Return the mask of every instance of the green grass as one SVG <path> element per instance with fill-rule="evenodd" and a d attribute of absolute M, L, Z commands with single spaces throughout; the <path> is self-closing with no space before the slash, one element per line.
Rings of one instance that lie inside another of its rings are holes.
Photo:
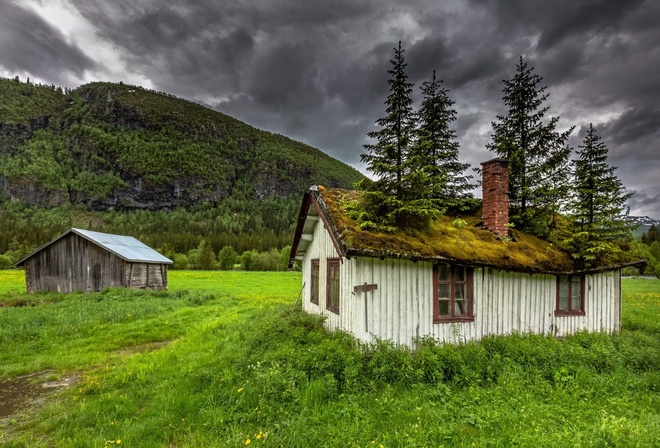
<path fill-rule="evenodd" d="M 582 333 L 562 340 L 537 336 L 494 337 L 461 346 L 445 346 L 426 341 L 416 355 L 386 343 L 359 345 L 347 334 L 325 332 L 321 320 L 291 308 L 301 286 L 299 273 L 190 272 L 171 271 L 169 293 L 109 290 L 100 294 L 40 295 L 43 303 L 34 306 L 0 308 L 0 378 L 52 368 L 62 377 L 77 372 L 81 381 L 44 404 L 39 411 L 10 422 L 0 421 L 0 445 L 11 447 L 36 446 L 88 447 L 118 446 L 165 447 L 247 446 L 332 446 L 342 447 L 475 446 L 659 446 L 660 422 L 660 324 L 656 322 L 660 311 L 660 280 L 624 280 L 624 328 L 618 336 Z M 26 297 L 11 292 L 7 297 Z"/>
<path fill-rule="evenodd" d="M 5 293 L 20 293 L 26 291 L 24 271 L 20 270 L 12 269 L 14 270 L 0 270 L 0 295 L 4 294 Z M 1 296 L 0 297 L 0 301 L 2 300 Z"/>

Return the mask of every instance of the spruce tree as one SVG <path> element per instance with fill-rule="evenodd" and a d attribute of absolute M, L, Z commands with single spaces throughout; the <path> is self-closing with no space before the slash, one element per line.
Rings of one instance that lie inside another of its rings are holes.
<path fill-rule="evenodd" d="M 365 144 L 366 153 L 361 155 L 361 160 L 367 164 L 367 169 L 378 177 L 377 181 L 363 180 L 359 186 L 364 190 L 362 202 L 352 213 L 361 228 L 382 231 L 394 231 L 399 228 L 420 229 L 426 227 L 430 219 L 437 211 L 429 197 L 413 190 L 424 187 L 424 182 L 418 173 L 409 176 L 411 167 L 409 158 L 415 135 L 415 115 L 412 105 L 412 92 L 413 84 L 409 82 L 405 71 L 406 65 L 400 41 L 398 47 L 394 49 L 394 59 L 390 61 L 393 67 L 388 71 L 391 77 L 388 81 L 390 92 L 386 100 L 386 116 L 375 121 L 381 129 L 367 133 L 369 137 L 377 141 L 372 144 Z"/>
<path fill-rule="evenodd" d="M 448 97 L 448 90 L 442 86 L 442 81 L 437 80 L 435 71 L 433 71 L 432 79 L 422 84 L 421 89 L 423 97 L 417 116 L 418 124 L 416 141 L 412 148 L 407 169 L 408 176 L 418 181 L 412 184 L 411 189 L 416 199 L 429 198 L 433 200 L 435 205 L 442 213 L 448 208 L 460 209 L 466 206 L 467 199 L 471 197 L 469 190 L 474 186 L 469 183 L 472 176 L 464 174 L 470 164 L 459 163 L 459 146 L 455 130 L 450 127 L 458 115 L 452 106 L 456 103 Z"/>
<path fill-rule="evenodd" d="M 552 218 L 559 207 L 568 187 L 568 162 L 571 151 L 567 144 L 568 137 L 574 128 L 560 134 L 556 129 L 559 118 L 555 116 L 548 121 L 543 120 L 550 107 L 544 105 L 548 98 L 545 86 L 540 86 L 542 78 L 533 73 L 533 69 L 528 67 L 521 56 L 513 78 L 504 81 L 503 100 L 508 109 L 507 114 L 497 116 L 498 121 L 492 123 L 493 129 L 492 142 L 486 147 L 509 161 L 509 198 L 511 210 L 510 215 L 511 222 L 519 229 L 524 229 L 545 237 L 549 232 L 553 223 Z"/>
<path fill-rule="evenodd" d="M 376 123 L 381 129 L 369 132 L 368 136 L 377 142 L 373 144 L 365 144 L 366 153 L 361 155 L 361 160 L 367 164 L 367 169 L 379 177 L 379 188 L 385 194 L 395 196 L 398 200 L 403 199 L 403 176 L 404 164 L 413 138 L 414 128 L 414 117 L 412 94 L 413 84 L 408 81 L 408 76 L 405 71 L 406 65 L 400 41 L 398 47 L 394 49 L 395 53 L 394 58 L 391 62 L 392 67 L 388 72 L 391 76 L 388 82 L 390 93 L 385 102 L 386 106 L 386 116 L 377 120 Z"/>
<path fill-rule="evenodd" d="M 591 123 L 584 140 L 578 151 L 579 159 L 573 161 L 574 167 L 574 185 L 572 193 L 572 203 L 570 207 L 571 237 L 565 241 L 566 246 L 570 249 L 574 257 L 590 265 L 602 257 L 621 251 L 620 243 L 631 239 L 631 226 L 625 218 L 628 214 L 627 201 L 633 193 L 626 193 L 622 184 L 615 174 L 615 167 L 609 167 L 607 160 L 608 149 L 597 134 Z"/>

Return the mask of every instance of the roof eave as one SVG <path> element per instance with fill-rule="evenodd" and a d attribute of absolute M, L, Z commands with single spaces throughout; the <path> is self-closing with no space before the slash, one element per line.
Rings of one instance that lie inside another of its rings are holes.
<path fill-rule="evenodd" d="M 332 220 L 330 212 L 322 199 L 321 194 L 318 190 L 313 187 L 304 193 L 295 234 L 289 257 L 289 268 L 292 267 L 298 255 L 298 250 L 302 237 L 305 224 L 309 216 L 310 205 L 314 207 L 320 219 L 322 220 L 336 250 L 338 255 L 345 257 L 347 256 L 347 249 L 336 226 Z"/>
<path fill-rule="evenodd" d="M 647 260 L 638 260 L 630 262 L 584 269 L 563 270 L 559 269 L 533 269 L 525 268 L 513 265 L 500 265 L 492 263 L 477 262 L 440 256 L 425 256 L 418 254 L 405 254 L 349 248 L 346 254 L 347 258 L 357 257 L 403 259 L 415 262 L 419 261 L 434 262 L 442 262 L 458 264 L 466 266 L 482 268 L 490 268 L 503 271 L 536 274 L 566 275 L 585 274 L 591 274 L 616 270 L 631 266 L 640 267 L 647 264 Z"/>

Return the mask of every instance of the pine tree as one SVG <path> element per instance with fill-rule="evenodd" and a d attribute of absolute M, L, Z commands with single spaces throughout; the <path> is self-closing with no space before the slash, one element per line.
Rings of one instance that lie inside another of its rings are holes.
<path fill-rule="evenodd" d="M 367 153 L 361 155 L 361 160 L 366 163 L 369 170 L 379 177 L 379 183 L 381 188 L 385 193 L 393 195 L 402 200 L 403 190 L 403 167 L 412 141 L 414 129 L 414 114 L 412 104 L 412 92 L 413 84 L 408 81 L 408 77 L 405 71 L 406 65 L 400 41 L 398 47 L 394 49 L 395 53 L 394 58 L 391 62 L 392 68 L 387 72 L 392 76 L 388 81 L 390 93 L 386 101 L 386 116 L 377 120 L 376 124 L 382 128 L 380 130 L 368 132 L 369 137 L 376 140 L 376 144 L 364 144 Z"/>
<path fill-rule="evenodd" d="M 200 254 L 200 265 L 201 269 L 207 270 L 211 270 L 215 268 L 215 261 L 216 257 L 211 244 L 208 239 L 203 239 L 200 243 L 198 247 Z"/>
<path fill-rule="evenodd" d="M 360 185 L 364 192 L 362 203 L 352 214 L 357 220 L 360 228 L 384 231 L 395 231 L 399 226 L 416 229 L 425 227 L 432 216 L 437 213 L 435 207 L 429 206 L 428 198 L 418 199 L 411 192 L 413 183 L 417 187 L 417 181 L 406 175 L 409 157 L 415 134 L 415 115 L 412 105 L 412 92 L 413 84 L 409 82 L 405 71 L 406 65 L 400 41 L 398 47 L 394 49 L 394 57 L 391 61 L 392 67 L 388 72 L 391 76 L 388 82 L 390 93 L 386 100 L 386 116 L 375 121 L 381 129 L 367 133 L 369 137 L 377 141 L 372 144 L 365 144 L 366 153 L 361 155 L 361 160 L 367 164 L 367 169 L 378 177 L 377 181 L 363 180 Z"/>
<path fill-rule="evenodd" d="M 631 227 L 625 218 L 628 214 L 627 201 L 633 193 L 626 193 L 622 184 L 615 174 L 615 167 L 609 167 L 607 160 L 608 149 L 597 134 L 591 123 L 584 140 L 578 151 L 579 159 L 573 161 L 575 169 L 572 202 L 570 209 L 571 235 L 565 242 L 575 258 L 579 259 L 590 265 L 602 257 L 621 251 L 620 243 L 631 238 Z"/>
<path fill-rule="evenodd" d="M 656 241 L 660 241 L 660 235 L 655 224 L 652 224 L 649 229 L 646 235 L 647 235 L 647 244 L 651 245 L 652 243 Z"/>
<path fill-rule="evenodd" d="M 474 186 L 469 183 L 472 176 L 463 173 L 470 166 L 459 162 L 459 146 L 455 130 L 451 128 L 451 124 L 456 120 L 457 112 L 451 107 L 456 103 L 447 96 L 449 91 L 442 86 L 442 81 L 437 80 L 435 71 L 433 71 L 432 79 L 422 84 L 421 89 L 423 97 L 417 116 L 418 121 L 417 138 L 412 148 L 406 172 L 409 176 L 418 181 L 412 185 L 417 188 L 411 188 L 417 199 L 424 198 L 431 198 L 435 201 L 435 205 L 442 213 L 448 208 L 460 209 L 466 205 L 466 199 L 470 198 L 469 190 Z"/>
<path fill-rule="evenodd" d="M 569 172 L 568 161 L 571 151 L 567 144 L 568 137 L 574 128 L 560 134 L 556 129 L 559 118 L 555 117 L 544 123 L 544 118 L 550 107 L 543 106 L 548 98 L 545 87 L 539 86 L 543 78 L 533 73 L 533 68 L 528 68 L 522 57 L 516 67 L 516 73 L 512 79 L 504 81 L 503 100 L 508 109 L 508 113 L 497 117 L 498 121 L 492 123 L 493 129 L 492 142 L 487 147 L 509 161 L 509 197 L 511 210 L 510 217 L 513 224 L 520 229 L 524 229 L 543 236 L 547 235 L 552 225 L 552 218 L 559 207 L 567 189 Z"/>

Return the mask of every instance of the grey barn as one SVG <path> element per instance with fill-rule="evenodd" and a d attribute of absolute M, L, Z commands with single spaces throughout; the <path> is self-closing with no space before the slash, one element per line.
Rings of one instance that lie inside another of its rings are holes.
<path fill-rule="evenodd" d="M 109 234 L 73 228 L 16 262 L 16 266 L 24 266 L 27 292 L 47 291 L 70 292 L 77 291 L 84 292 L 99 291 L 104 288 L 115 287 L 150 289 L 167 289 L 167 276 L 168 266 L 172 261 L 133 237 Z"/>

